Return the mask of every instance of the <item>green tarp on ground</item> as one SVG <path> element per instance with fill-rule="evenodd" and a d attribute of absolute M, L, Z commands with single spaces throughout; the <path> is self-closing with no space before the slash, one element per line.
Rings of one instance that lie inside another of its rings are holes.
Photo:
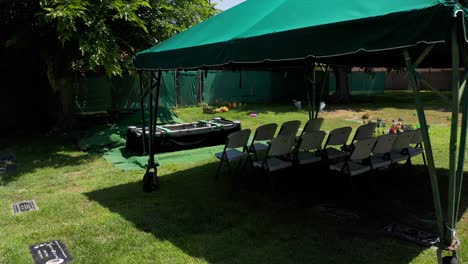
<path fill-rule="evenodd" d="M 401 66 L 401 49 L 418 45 L 439 44 L 443 45 L 450 43 L 448 30 L 454 21 L 454 12 L 464 10 L 461 5 L 453 1 L 431 0 L 376 0 L 372 1 L 366 0 L 256 0 L 244 2 L 162 42 L 151 48 L 138 53 L 134 56 L 134 66 L 139 69 L 155 69 L 196 68 L 211 67 L 239 63 L 258 63 L 266 61 L 291 61 L 309 58 L 332 64 L 345 65 L 363 65 L 388 66 L 392 65 Z M 450 65 L 450 53 L 444 48 L 430 55 L 439 58 L 430 62 L 433 67 Z M 346 55 L 361 55 L 369 52 L 380 52 L 379 56 L 355 57 Z"/>
<path fill-rule="evenodd" d="M 214 158 L 214 154 L 223 151 L 224 145 L 217 145 L 219 146 L 214 146 L 174 152 L 162 153 L 156 155 L 157 162 L 161 165 L 177 165 L 194 163 Z M 125 151 L 125 147 L 117 147 L 104 152 L 103 158 L 118 168 L 127 171 L 141 170 L 146 168 L 146 165 L 148 160 L 148 156 L 133 156 Z"/>

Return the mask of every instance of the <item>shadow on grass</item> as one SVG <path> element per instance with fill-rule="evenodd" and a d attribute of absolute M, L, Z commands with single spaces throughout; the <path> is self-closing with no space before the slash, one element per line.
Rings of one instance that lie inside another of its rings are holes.
<path fill-rule="evenodd" d="M 70 166 L 74 166 L 88 163 L 100 157 L 99 156 L 90 154 L 85 154 L 78 151 L 72 136 L 68 134 L 68 136 L 36 136 L 32 138 L 24 137 L 20 139 L 16 139 L 10 146 L 8 150 L 16 155 L 18 172 L 16 174 L 4 175 L 0 176 L 0 185 L 6 185 L 16 180 L 24 174 L 34 172 L 40 169 L 47 168 L 60 168 Z"/>
<path fill-rule="evenodd" d="M 117 213 L 143 231 L 152 234 L 155 238 L 169 241 L 191 256 L 211 262 L 238 263 L 408 263 L 422 252 L 423 248 L 411 243 L 398 240 L 386 235 L 381 229 L 386 225 L 392 223 L 406 224 L 424 230 L 435 231 L 431 193 L 424 185 L 425 169 L 416 165 L 410 173 L 407 168 L 398 167 L 392 171 L 373 175 L 378 181 L 372 189 L 367 178 L 357 179 L 355 196 L 351 196 L 336 184 L 328 181 L 330 177 L 325 173 L 305 174 L 298 178 L 286 173 L 279 178 L 282 188 L 273 195 L 258 186 L 235 191 L 230 195 L 231 187 L 229 177 L 222 177 L 217 183 L 212 179 L 218 163 L 212 163 L 177 172 L 161 177 L 161 190 L 151 194 L 141 193 L 141 182 L 130 183 L 86 193 L 88 198 Z M 322 215 L 315 205 L 330 202 L 359 212 L 359 221 L 344 223 Z M 462 208 L 466 208 L 467 200 L 464 196 Z M 447 171 L 439 170 L 441 176 Z"/>

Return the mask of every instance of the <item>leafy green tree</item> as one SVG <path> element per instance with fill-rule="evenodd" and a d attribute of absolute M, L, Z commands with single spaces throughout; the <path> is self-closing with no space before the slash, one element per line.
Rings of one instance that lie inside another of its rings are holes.
<path fill-rule="evenodd" d="M 85 73 L 90 72 L 104 73 L 108 76 L 119 76 L 132 72 L 132 56 L 138 51 L 158 43 L 198 22 L 203 21 L 217 12 L 213 4 L 205 0 L 39 0 L 40 8 L 36 13 L 42 48 L 42 57 L 46 65 L 48 78 L 52 88 L 60 93 L 62 108 L 62 114 L 61 125 L 69 126 L 73 109 L 73 74 L 77 72 Z"/>

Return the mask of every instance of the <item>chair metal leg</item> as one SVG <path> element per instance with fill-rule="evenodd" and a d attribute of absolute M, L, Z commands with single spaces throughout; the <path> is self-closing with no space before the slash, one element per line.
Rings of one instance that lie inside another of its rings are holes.
<path fill-rule="evenodd" d="M 352 177 L 349 173 L 347 176 L 348 177 L 348 181 L 350 188 L 350 195 L 353 200 L 354 198 L 355 195 L 353 194 L 355 193 L 354 188 L 355 190 Z"/>
<path fill-rule="evenodd" d="M 219 166 L 218 167 L 217 172 L 215 176 L 215 180 L 217 180 L 219 177 L 219 173 L 220 173 L 223 162 L 223 160 L 220 160 Z"/>
<path fill-rule="evenodd" d="M 267 173 L 269 180 L 272 193 L 276 192 L 275 191 L 275 186 L 271 172 L 267 169 Z"/>

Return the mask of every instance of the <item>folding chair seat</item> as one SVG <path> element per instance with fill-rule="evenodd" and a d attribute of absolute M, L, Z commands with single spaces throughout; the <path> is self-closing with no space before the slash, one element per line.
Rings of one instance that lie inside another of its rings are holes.
<path fill-rule="evenodd" d="M 265 159 L 261 161 L 257 161 L 253 162 L 253 167 L 261 169 L 267 172 L 270 182 L 272 190 L 274 190 L 274 186 L 272 178 L 271 173 L 280 170 L 285 169 L 293 165 L 292 161 L 282 159 L 282 157 L 290 157 L 295 140 L 295 136 L 279 136 L 271 140 Z"/>
<path fill-rule="evenodd" d="M 413 146 L 410 145 L 408 148 L 408 153 L 410 157 L 409 161 L 411 162 L 411 158 L 416 156 L 422 154 L 424 165 L 426 165 L 426 161 L 423 146 L 423 141 L 421 128 L 419 128 L 414 131 L 414 134 L 409 143 L 415 145 Z"/>
<path fill-rule="evenodd" d="M 349 152 L 345 151 L 347 141 L 352 130 L 352 127 L 344 127 L 335 129 L 330 132 L 324 147 L 323 155 L 329 160 L 332 160 L 347 157 L 349 154 Z M 337 149 L 336 147 L 340 147 L 342 149 Z M 333 147 L 327 147 L 329 146 L 335 146 Z"/>
<path fill-rule="evenodd" d="M 239 161 L 244 158 L 249 158 L 248 146 L 247 148 L 248 141 L 251 131 L 250 129 L 246 129 L 240 131 L 229 134 L 223 151 L 215 154 L 215 157 L 220 160 L 219 166 L 215 177 L 218 178 L 222 167 L 223 163 L 226 163 L 231 170 L 231 162 Z M 243 150 L 239 150 L 240 147 Z M 240 161 L 239 164 L 240 167 Z"/>
<path fill-rule="evenodd" d="M 298 120 L 294 120 L 292 121 L 288 121 L 283 123 L 279 131 L 278 136 L 293 136 L 295 137 L 298 131 L 301 124 L 302 123 Z"/>
<path fill-rule="evenodd" d="M 273 139 L 278 125 L 274 123 L 269 123 L 271 124 L 266 124 L 258 127 L 255 132 L 253 139 L 249 148 L 249 152 L 254 154 L 254 159 L 258 161 L 258 157 L 257 154 L 261 152 L 265 152 L 268 148 L 269 146 L 266 141 Z"/>
<path fill-rule="evenodd" d="M 298 165 L 303 165 L 318 162 L 322 160 L 321 155 L 321 147 L 326 133 L 323 131 L 315 131 L 313 132 L 303 133 L 299 139 L 295 148 L 294 155 L 294 159 Z"/>
<path fill-rule="evenodd" d="M 370 161 L 369 161 L 371 154 L 373 148 L 376 142 L 376 138 L 371 138 L 356 142 L 352 152 L 346 161 L 331 165 L 329 166 L 330 170 L 334 171 L 350 176 L 354 176 L 370 171 L 371 169 Z"/>
<path fill-rule="evenodd" d="M 406 161 L 410 158 L 408 151 L 409 145 L 413 136 L 414 136 L 415 131 L 412 131 L 408 130 L 410 131 L 406 131 L 396 134 L 398 135 L 392 146 L 392 149 L 390 153 L 391 162 L 393 163 L 397 163 L 402 161 Z"/>
<path fill-rule="evenodd" d="M 397 134 L 385 134 L 387 135 L 383 135 L 376 138 L 376 143 L 373 150 L 372 149 L 372 153 L 371 160 L 370 158 L 372 168 L 375 169 L 386 167 L 388 167 L 392 162 L 390 157 L 390 153 L 392 149 L 392 147 L 395 141 L 398 136 Z"/>

